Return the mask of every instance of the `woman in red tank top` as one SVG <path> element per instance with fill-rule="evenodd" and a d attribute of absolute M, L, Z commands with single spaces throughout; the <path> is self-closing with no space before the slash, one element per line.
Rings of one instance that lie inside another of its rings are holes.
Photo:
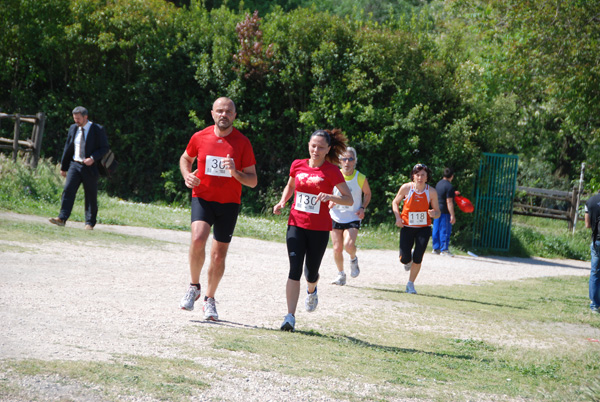
<path fill-rule="evenodd" d="M 406 287 L 406 292 L 416 294 L 414 287 L 414 282 L 420 270 L 423 256 L 430 238 L 432 218 L 438 218 L 441 214 L 439 208 L 437 193 L 435 189 L 427 184 L 432 175 L 430 170 L 426 165 L 416 164 L 411 173 L 412 181 L 402 185 L 392 203 L 392 209 L 396 218 L 396 226 L 401 227 L 400 240 L 400 261 L 406 271 L 410 271 L 409 280 Z M 400 212 L 400 202 L 403 202 L 402 212 Z"/>

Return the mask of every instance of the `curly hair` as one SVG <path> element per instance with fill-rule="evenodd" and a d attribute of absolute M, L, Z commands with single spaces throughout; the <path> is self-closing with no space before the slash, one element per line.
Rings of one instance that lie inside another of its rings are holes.
<path fill-rule="evenodd" d="M 331 147 L 330 150 L 326 156 L 326 160 L 330 162 L 337 165 L 339 164 L 339 155 L 346 151 L 347 138 L 341 130 L 336 128 L 332 130 L 317 130 L 311 134 L 311 138 L 315 136 L 319 136 L 324 138 L 329 146 Z"/>

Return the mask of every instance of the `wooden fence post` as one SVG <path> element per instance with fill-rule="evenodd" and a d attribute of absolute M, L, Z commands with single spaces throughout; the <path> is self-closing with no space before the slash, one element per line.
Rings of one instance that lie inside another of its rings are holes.
<path fill-rule="evenodd" d="M 575 225 L 575 218 L 577 214 L 577 210 L 576 210 L 575 206 L 578 196 L 578 192 L 576 187 L 573 187 L 570 204 L 568 210 L 569 217 L 568 222 L 568 230 L 570 231 L 574 231 Z"/>
<path fill-rule="evenodd" d="M 19 144 L 18 143 L 20 135 L 20 114 L 15 114 L 14 134 L 13 151 L 13 162 L 16 162 L 17 159 L 18 149 Z"/>
<path fill-rule="evenodd" d="M 33 136 L 32 140 L 34 148 L 32 154 L 32 161 L 30 158 L 30 163 L 33 168 L 37 168 L 38 163 L 40 154 L 42 141 L 45 125 L 45 114 L 42 112 L 40 112 L 35 115 L 37 120 L 34 129 Z"/>
<path fill-rule="evenodd" d="M 0 112 L 0 121 L 3 119 L 14 119 L 14 130 L 12 139 L 0 137 L 0 149 L 7 149 L 12 150 L 12 158 L 13 162 L 17 161 L 19 150 L 28 155 L 24 161 L 29 167 L 37 168 L 41 151 L 42 142 L 45 126 L 46 115 L 43 112 L 39 112 L 35 115 L 22 115 L 18 113 L 11 115 Z M 20 140 L 21 130 L 21 123 L 33 123 L 31 137 L 25 140 Z"/>
<path fill-rule="evenodd" d="M 578 218 L 578 213 L 580 202 L 581 196 L 583 189 L 584 174 L 585 168 L 585 162 L 582 162 L 581 167 L 580 177 L 578 191 L 575 206 L 574 222 L 573 226 L 572 233 L 575 234 L 576 226 Z"/>

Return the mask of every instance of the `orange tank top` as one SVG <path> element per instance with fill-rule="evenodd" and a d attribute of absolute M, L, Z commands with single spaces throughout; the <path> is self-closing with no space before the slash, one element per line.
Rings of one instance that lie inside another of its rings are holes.
<path fill-rule="evenodd" d="M 404 225 L 410 227 L 423 227 L 430 226 L 432 222 L 428 212 L 430 204 L 430 200 L 429 185 L 425 184 L 425 189 L 418 193 L 415 188 L 415 184 L 413 183 L 409 192 L 405 197 L 401 217 Z"/>

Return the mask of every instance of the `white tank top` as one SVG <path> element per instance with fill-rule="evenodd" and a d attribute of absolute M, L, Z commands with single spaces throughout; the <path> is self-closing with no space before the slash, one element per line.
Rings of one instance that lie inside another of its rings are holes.
<path fill-rule="evenodd" d="M 330 215 L 333 220 L 339 223 L 349 223 L 355 221 L 360 220 L 356 214 L 362 205 L 362 187 L 366 177 L 355 169 L 352 176 L 344 176 L 346 183 L 350 189 L 354 201 L 352 206 L 348 206 L 336 204 L 330 211 Z M 333 193 L 335 195 L 340 196 L 341 194 L 336 186 Z"/>

